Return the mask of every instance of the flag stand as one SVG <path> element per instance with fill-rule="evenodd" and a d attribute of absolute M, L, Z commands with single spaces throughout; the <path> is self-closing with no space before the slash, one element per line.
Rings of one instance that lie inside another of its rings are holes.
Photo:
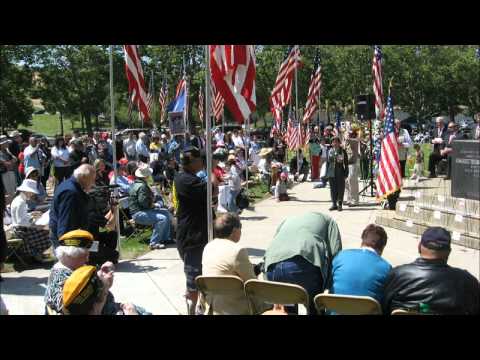
<path fill-rule="evenodd" d="M 110 65 L 109 69 L 110 77 L 110 100 L 111 110 L 110 117 L 111 121 L 112 141 L 113 164 L 114 172 L 114 183 L 116 184 L 118 174 L 117 163 L 116 144 L 115 121 L 114 105 L 113 80 L 113 47 L 114 46 L 110 45 L 109 50 L 109 59 Z M 115 207 L 115 224 L 117 232 L 117 250 L 120 256 L 121 251 L 120 240 L 120 230 L 119 207 L 119 203 Z M 119 198 L 118 197 L 118 190 L 117 187 L 114 191 L 115 199 Z"/>
<path fill-rule="evenodd" d="M 210 107 L 209 108 L 210 100 L 210 95 L 209 86 L 205 86 L 205 112 L 206 134 L 206 150 L 207 172 L 207 228 L 208 240 L 209 242 L 213 240 L 213 230 L 212 223 L 213 219 L 212 208 L 212 141 L 211 130 Z M 205 45 L 205 57 L 206 71 L 205 76 L 206 80 L 205 84 L 209 84 L 210 78 L 210 58 L 209 45 Z"/>

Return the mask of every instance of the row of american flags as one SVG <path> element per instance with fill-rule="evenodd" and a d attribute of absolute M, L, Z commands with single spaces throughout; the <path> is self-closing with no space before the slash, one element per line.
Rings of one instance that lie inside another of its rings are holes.
<path fill-rule="evenodd" d="M 222 116 L 225 104 L 239 123 L 243 123 L 256 109 L 255 80 L 255 53 L 252 45 L 209 45 L 211 78 L 210 89 L 212 96 L 211 111 L 218 122 Z M 318 55 L 316 55 L 303 117 L 301 122 L 291 110 L 292 87 L 294 74 L 302 65 L 299 45 L 289 47 L 280 66 L 270 98 L 270 106 L 274 121 L 271 134 L 280 133 L 284 108 L 290 104 L 286 132 L 283 136 L 291 150 L 306 146 L 310 137 L 309 121 L 319 108 L 319 99 L 321 95 L 322 71 Z M 389 93 L 386 109 L 384 103 L 382 57 L 381 46 L 375 46 L 372 64 L 373 89 L 377 117 L 381 122 L 386 116 L 384 137 L 377 137 L 375 147 L 378 152 L 379 171 L 377 178 L 377 197 L 382 198 L 402 187 L 398 157 L 398 146 L 393 124 L 393 100 Z M 137 46 L 133 45 L 124 45 L 126 74 L 129 82 L 129 114 L 134 104 L 138 108 L 141 119 L 148 122 L 154 105 L 153 77 L 150 81 L 149 92 L 145 92 L 145 82 Z M 179 102 L 186 110 L 188 101 L 185 68 L 184 75 L 178 84 L 174 102 L 167 105 L 168 94 L 165 80 L 160 90 L 159 100 L 161 120 L 167 111 L 175 110 Z M 200 90 L 198 111 L 201 119 L 204 119 L 204 97 Z"/>

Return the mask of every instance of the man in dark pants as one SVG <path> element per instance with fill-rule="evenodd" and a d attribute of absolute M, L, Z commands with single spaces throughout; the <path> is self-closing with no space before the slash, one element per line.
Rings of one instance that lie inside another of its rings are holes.
<path fill-rule="evenodd" d="M 436 129 L 434 130 L 432 143 L 434 146 L 433 151 L 430 156 L 429 161 L 429 166 L 430 178 L 436 178 L 436 166 L 441 160 L 446 158 L 446 154 L 444 157 L 441 153 L 445 146 L 448 142 L 448 134 L 445 125 L 444 117 L 436 117 Z"/>
<path fill-rule="evenodd" d="M 345 180 L 348 176 L 349 172 L 348 165 L 348 156 L 345 150 L 340 145 L 340 138 L 336 136 L 332 140 L 332 148 L 328 151 L 327 158 L 327 171 L 326 176 L 329 180 L 331 198 L 332 202 L 332 206 L 329 210 L 335 210 L 342 211 L 342 207 L 345 188 Z"/>
<path fill-rule="evenodd" d="M 184 263 L 184 270 L 186 277 L 186 296 L 188 315 L 194 315 L 198 296 L 198 290 L 195 283 L 195 278 L 202 274 L 202 258 L 203 250 L 208 242 L 207 213 L 207 183 L 202 181 L 196 174 L 203 168 L 203 164 L 200 151 L 194 147 L 190 147 L 185 149 L 181 156 L 180 160 L 183 168 L 183 171 L 176 175 L 174 181 L 174 196 L 178 200 L 177 217 L 177 248 L 180 256 Z"/>
<path fill-rule="evenodd" d="M 463 139 L 467 139 L 467 137 L 464 133 L 460 133 L 458 124 L 454 123 L 455 122 L 450 122 L 448 126 L 448 140 L 445 144 L 444 149 L 440 151 L 441 156 L 447 156 L 447 175 L 445 179 L 448 180 L 451 178 L 452 162 L 451 154 L 453 151 L 453 142 L 455 139 L 459 140 Z"/>

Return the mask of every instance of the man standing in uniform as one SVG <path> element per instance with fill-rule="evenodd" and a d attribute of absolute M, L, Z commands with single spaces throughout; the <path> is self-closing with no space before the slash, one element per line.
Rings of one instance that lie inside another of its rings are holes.
<path fill-rule="evenodd" d="M 195 283 L 195 278 L 202 274 L 202 258 L 203 250 L 208 241 L 207 214 L 207 183 L 202 181 L 196 174 L 203 168 L 203 164 L 200 151 L 194 147 L 189 147 L 184 150 L 180 159 L 183 169 L 174 179 L 175 193 L 174 195 L 178 201 L 177 216 L 177 248 L 180 256 L 184 263 L 184 270 L 186 277 L 186 296 L 188 315 L 194 315 L 198 296 L 198 290 Z"/>
<path fill-rule="evenodd" d="M 358 172 L 359 165 L 358 162 L 359 156 L 360 146 L 357 134 L 358 127 L 353 126 L 349 133 L 349 137 L 347 138 L 345 142 L 348 159 L 348 177 L 346 185 L 347 185 L 347 199 L 349 207 L 357 206 L 359 203 L 359 195 Z"/>
<path fill-rule="evenodd" d="M 332 147 L 329 149 L 327 157 L 327 172 L 326 176 L 329 181 L 332 206 L 329 210 L 335 210 L 342 211 L 342 207 L 345 188 L 345 180 L 348 176 L 349 171 L 348 166 L 348 157 L 346 152 L 340 145 L 340 138 L 336 136 L 332 138 Z"/>

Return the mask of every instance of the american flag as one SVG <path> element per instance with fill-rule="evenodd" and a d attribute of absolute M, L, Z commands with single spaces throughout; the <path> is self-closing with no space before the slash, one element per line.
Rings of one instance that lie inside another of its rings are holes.
<path fill-rule="evenodd" d="M 212 102 L 213 114 L 217 122 L 218 123 L 223 115 L 224 106 L 225 102 L 221 95 L 219 91 L 216 91 L 214 87 L 212 85 L 212 94 L 213 94 L 212 98 Z"/>
<path fill-rule="evenodd" d="M 200 87 L 198 101 L 198 110 L 200 121 L 201 122 L 205 121 L 204 120 L 204 100 L 202 87 Z"/>
<path fill-rule="evenodd" d="M 280 129 L 282 120 L 282 109 L 290 102 L 291 96 L 291 91 L 295 69 L 301 65 L 300 58 L 300 51 L 298 45 L 296 45 L 289 48 L 283 61 L 280 66 L 273 90 L 272 91 L 270 99 L 270 104 L 272 113 L 275 120 L 276 131 Z"/>
<path fill-rule="evenodd" d="M 377 198 L 381 199 L 400 189 L 402 185 L 402 179 L 400 169 L 397 138 L 395 133 L 393 103 L 392 97 L 389 95 L 387 100 L 386 117 L 384 135 L 381 146 L 380 159 L 377 179 L 376 183 L 377 191 Z"/>
<path fill-rule="evenodd" d="M 288 146 L 290 150 L 295 150 L 303 146 L 302 139 L 302 131 L 300 128 L 300 124 L 292 111 L 290 111 L 288 120 L 286 137 L 286 141 Z"/>
<path fill-rule="evenodd" d="M 164 116 L 168 98 L 168 89 L 167 85 L 166 78 L 164 78 L 161 89 L 160 90 L 159 96 L 160 112 L 160 121 L 162 124 Z"/>
<path fill-rule="evenodd" d="M 309 125 L 307 124 L 305 127 L 305 133 L 304 131 L 303 141 L 304 147 L 307 147 L 309 144 L 311 136 L 311 130 Z"/>
<path fill-rule="evenodd" d="M 184 88 L 186 88 L 186 86 L 185 73 L 182 78 L 178 84 L 176 89 L 176 93 L 175 97 L 178 98 L 178 97 Z"/>
<path fill-rule="evenodd" d="M 149 115 L 147 105 L 147 95 L 145 89 L 145 82 L 140 58 L 138 54 L 138 50 L 136 45 L 123 45 L 124 49 L 126 74 L 129 84 L 129 93 L 133 94 L 134 98 L 134 102 L 137 106 L 144 120 L 149 120 Z"/>
<path fill-rule="evenodd" d="M 152 113 L 154 102 L 154 82 L 153 73 L 150 79 L 148 95 L 147 96 L 147 108 L 149 116 L 149 118 L 152 118 Z"/>
<path fill-rule="evenodd" d="M 385 115 L 384 101 L 383 88 L 382 55 L 382 51 L 380 46 L 374 45 L 374 54 L 372 66 L 373 82 L 373 89 L 375 97 L 375 109 L 378 120 L 383 120 Z"/>
<path fill-rule="evenodd" d="M 320 94 L 321 88 L 321 65 L 320 67 L 318 52 L 316 56 L 314 61 L 315 71 L 311 77 L 311 82 L 309 88 L 306 106 L 304 115 L 303 120 L 304 123 L 308 123 L 311 118 L 315 112 L 318 108 L 318 98 Z"/>
<path fill-rule="evenodd" d="M 238 123 L 242 124 L 256 109 L 256 97 L 255 86 L 256 70 L 254 49 L 253 45 L 210 45 L 210 67 L 213 81 L 215 88 L 221 96 L 229 110 Z"/>
<path fill-rule="evenodd" d="M 133 120 L 132 119 L 132 114 L 134 102 L 135 95 L 135 91 L 134 89 L 132 94 L 128 94 L 128 107 L 127 116 L 129 121 Z"/>

